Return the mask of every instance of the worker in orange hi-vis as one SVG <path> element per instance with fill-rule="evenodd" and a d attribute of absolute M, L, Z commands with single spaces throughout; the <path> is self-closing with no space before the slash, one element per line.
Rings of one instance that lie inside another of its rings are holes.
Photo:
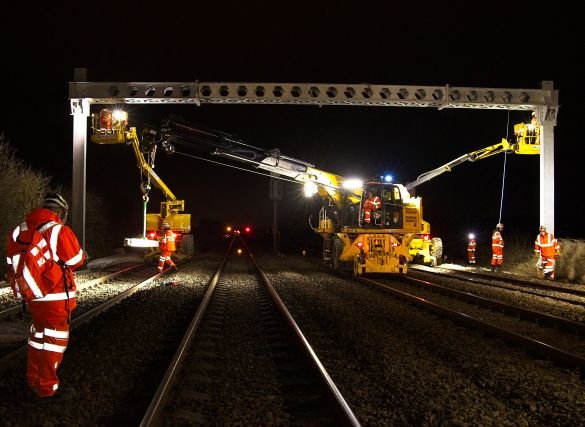
<path fill-rule="evenodd" d="M 158 271 L 162 273 L 165 264 L 169 264 L 169 268 L 177 268 L 171 257 L 172 253 L 176 251 L 175 235 L 171 228 L 170 224 L 166 222 L 162 223 L 163 233 L 164 233 L 159 245 L 161 253 L 159 258 Z"/>
<path fill-rule="evenodd" d="M 553 281 L 555 277 L 554 271 L 555 271 L 556 258 L 560 253 L 560 247 L 558 242 L 552 233 L 548 233 L 546 226 L 540 226 L 539 230 L 539 234 L 536 238 L 535 243 L 535 252 L 538 258 L 537 266 L 543 270 L 544 275 L 544 279 Z"/>
<path fill-rule="evenodd" d="M 371 191 L 368 192 L 368 197 L 364 203 L 364 222 L 367 224 L 371 224 L 372 211 L 373 213 L 379 210 L 381 206 L 381 199 Z"/>
<path fill-rule="evenodd" d="M 498 223 L 495 229 L 492 234 L 492 252 L 491 267 L 491 271 L 496 272 L 498 267 L 503 264 L 503 255 L 504 241 L 501 233 L 502 233 L 504 227 L 502 223 Z"/>
<path fill-rule="evenodd" d="M 475 264 L 476 262 L 476 246 L 477 246 L 474 234 L 469 234 L 469 240 L 467 248 L 468 262 L 470 264 Z"/>

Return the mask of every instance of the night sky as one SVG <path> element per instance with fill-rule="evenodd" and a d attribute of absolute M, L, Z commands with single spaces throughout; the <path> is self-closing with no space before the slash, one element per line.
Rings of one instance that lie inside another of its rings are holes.
<path fill-rule="evenodd" d="M 575 10 L 552 6 L 539 10 L 529 3 L 512 10 L 494 2 L 469 6 L 469 2 L 432 3 L 431 7 L 390 2 L 355 3 L 351 8 L 293 2 L 286 8 L 282 2 L 225 3 L 188 10 L 173 2 L 155 7 L 89 3 L 83 8 L 54 5 L 41 10 L 30 5 L 10 6 L 0 18 L 3 40 L 1 72 L 4 104 L 0 129 L 16 148 L 19 157 L 55 177 L 55 184 L 71 185 L 72 127 L 67 89 L 75 67 L 88 68 L 88 81 L 155 81 L 367 83 L 397 85 L 441 85 L 510 88 L 539 88 L 542 81 L 551 80 L 559 91 L 560 108 L 555 133 L 555 234 L 559 237 L 584 238 L 585 230 L 578 192 L 584 155 L 578 98 L 581 94 L 585 60 L 582 47 L 583 27 Z M 129 105 L 130 124 L 140 130 L 147 124 L 156 126 L 170 114 L 178 114 L 192 121 L 236 135 L 250 145 L 263 148 L 279 148 L 282 153 L 314 164 L 317 168 L 344 176 L 359 175 L 366 178 L 388 172 L 403 184 L 459 156 L 499 142 L 503 136 L 512 139 L 513 124 L 530 121 L 528 112 L 417 108 L 334 106 L 325 107 L 252 105 L 154 106 Z M 423 200 L 425 219 L 431 223 L 433 234 L 463 242 L 470 230 L 485 240 L 499 219 L 501 196 L 503 192 L 502 219 L 508 233 L 537 233 L 539 222 L 539 157 L 508 155 L 503 179 L 504 158 L 503 154 L 475 163 L 465 163 L 416 189 Z M 185 199 L 195 227 L 204 218 L 269 228 L 272 220 L 272 203 L 268 197 L 268 178 L 176 154 L 169 156 L 160 153 L 155 170 L 178 198 Z M 132 153 L 126 146 L 105 146 L 88 143 L 87 190 L 101 195 L 110 203 L 117 228 L 122 235 L 141 231 L 139 176 Z M 307 204 L 297 196 L 300 186 L 285 183 L 280 222 L 283 229 L 307 229 Z M 154 188 L 150 211 L 156 211 L 161 195 Z"/>

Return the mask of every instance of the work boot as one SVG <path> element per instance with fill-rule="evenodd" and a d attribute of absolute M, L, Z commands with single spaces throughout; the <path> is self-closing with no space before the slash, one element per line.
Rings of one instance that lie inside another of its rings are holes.
<path fill-rule="evenodd" d="M 493 264 L 491 267 L 491 271 L 494 272 L 496 271 L 495 267 Z"/>

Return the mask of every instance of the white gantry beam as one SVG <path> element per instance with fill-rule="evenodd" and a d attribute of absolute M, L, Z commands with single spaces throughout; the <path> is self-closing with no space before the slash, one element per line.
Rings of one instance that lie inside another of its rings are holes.
<path fill-rule="evenodd" d="M 356 84 L 294 83 L 194 82 L 104 82 L 100 83 L 86 82 L 71 82 L 69 88 L 70 98 L 85 98 L 92 104 L 193 104 L 200 105 L 205 103 L 224 104 L 273 104 L 382 106 L 484 109 L 535 110 L 537 106 L 554 108 L 555 91 L 551 88 L 528 89 L 431 86 Z"/>

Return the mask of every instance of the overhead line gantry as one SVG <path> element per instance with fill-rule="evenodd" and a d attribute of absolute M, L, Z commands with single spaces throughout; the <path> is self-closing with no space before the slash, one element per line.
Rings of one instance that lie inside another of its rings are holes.
<path fill-rule="evenodd" d="M 75 69 L 75 80 L 69 83 L 69 95 L 73 119 L 73 153 L 72 202 L 73 210 L 72 227 L 85 245 L 85 193 L 87 126 L 91 104 L 192 104 L 199 106 L 206 104 L 241 104 L 381 107 L 414 107 L 443 109 L 447 108 L 495 110 L 534 111 L 541 126 L 540 143 L 540 222 L 547 225 L 554 233 L 554 132 L 558 111 L 558 92 L 551 81 L 542 81 L 540 89 L 489 88 L 473 87 L 403 85 L 315 83 L 181 82 L 88 82 L 86 68 Z"/>

